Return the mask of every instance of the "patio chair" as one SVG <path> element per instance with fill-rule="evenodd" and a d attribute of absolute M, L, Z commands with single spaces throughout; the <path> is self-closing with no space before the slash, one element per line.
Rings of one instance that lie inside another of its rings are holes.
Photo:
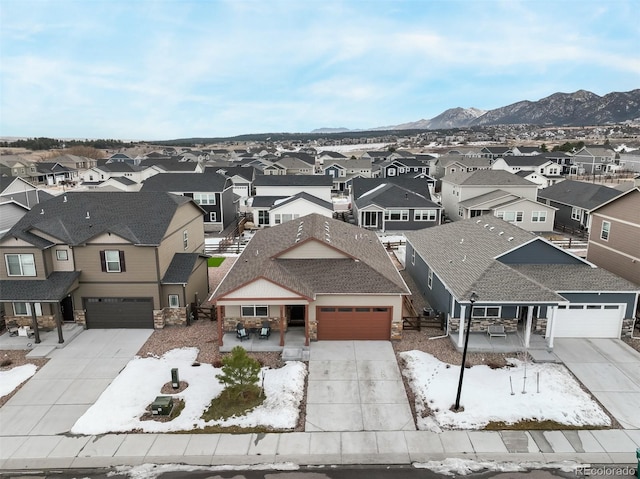
<path fill-rule="evenodd" d="M 270 335 L 270 324 L 268 321 L 264 321 L 262 324 L 259 335 L 259 339 L 268 339 Z"/>
<path fill-rule="evenodd" d="M 236 328 L 236 336 L 241 342 L 245 339 L 249 339 L 249 334 L 242 323 L 237 323 Z"/>

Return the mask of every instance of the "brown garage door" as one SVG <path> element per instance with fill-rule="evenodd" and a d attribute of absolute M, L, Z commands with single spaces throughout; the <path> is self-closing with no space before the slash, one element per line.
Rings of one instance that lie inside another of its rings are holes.
<path fill-rule="evenodd" d="M 316 317 L 318 324 L 318 340 L 390 340 L 392 307 L 316 307 Z"/>

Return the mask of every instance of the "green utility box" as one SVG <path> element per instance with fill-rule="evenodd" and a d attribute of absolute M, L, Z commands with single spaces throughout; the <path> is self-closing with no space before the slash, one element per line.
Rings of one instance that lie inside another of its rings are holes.
<path fill-rule="evenodd" d="M 173 405 L 173 398 L 170 396 L 157 396 L 151 406 L 153 416 L 154 415 L 170 415 Z"/>

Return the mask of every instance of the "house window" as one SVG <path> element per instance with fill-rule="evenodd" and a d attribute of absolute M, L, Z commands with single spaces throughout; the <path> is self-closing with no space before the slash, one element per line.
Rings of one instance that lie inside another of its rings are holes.
<path fill-rule="evenodd" d="M 259 210 L 258 213 L 258 225 L 265 226 L 265 225 L 269 225 L 269 212 L 266 210 Z"/>
<path fill-rule="evenodd" d="M 6 254 L 5 258 L 7 269 L 8 276 L 36 276 L 35 260 L 33 254 Z"/>
<path fill-rule="evenodd" d="M 241 305 L 241 315 L 244 317 L 268 317 L 268 306 L 264 305 Z"/>
<path fill-rule="evenodd" d="M 459 206 L 458 211 L 458 216 L 463 217 L 464 217 L 464 208 L 463 206 Z"/>
<path fill-rule="evenodd" d="M 183 232 L 183 248 L 186 250 L 188 247 L 188 232 L 189 231 L 185 230 Z"/>
<path fill-rule="evenodd" d="M 396 176 L 396 172 L 394 168 L 391 168 L 387 169 L 387 176 L 391 177 L 392 176 Z"/>
<path fill-rule="evenodd" d="M 472 312 L 472 317 L 477 318 L 500 318 L 500 307 L 494 307 L 474 306 Z"/>
<path fill-rule="evenodd" d="M 532 216 L 531 221 L 534 222 L 546 222 L 546 211 L 534 211 L 533 213 L 532 211 Z"/>
<path fill-rule="evenodd" d="M 22 302 L 13 302 L 14 316 L 31 316 L 31 308 L 30 303 Z M 35 307 L 35 312 L 36 316 L 42 316 L 42 311 L 40 303 L 34 303 Z"/>
<path fill-rule="evenodd" d="M 177 308 L 180 306 L 179 299 L 179 295 L 175 294 L 169 294 L 168 297 L 169 307 L 172 308 Z"/>
<path fill-rule="evenodd" d="M 580 221 L 582 216 L 582 210 L 579 208 L 573 207 L 571 213 L 571 219 L 578 221 Z"/>
<path fill-rule="evenodd" d="M 603 240 L 608 241 L 609 235 L 610 233 L 611 223 L 607 221 L 603 221 L 602 224 L 601 230 L 601 234 L 600 238 Z"/>
<path fill-rule="evenodd" d="M 415 258 L 416 254 L 415 249 L 412 249 L 411 256 L 411 264 L 414 265 L 415 265 Z"/>
<path fill-rule="evenodd" d="M 509 222 L 513 223 L 514 222 L 522 222 L 523 220 L 523 212 L 519 211 L 520 212 L 512 211 L 498 211 L 496 215 L 497 217 Z"/>
<path fill-rule="evenodd" d="M 193 198 L 195 202 L 199 205 L 215 205 L 216 203 L 216 194 L 214 193 L 194 193 Z"/>
<path fill-rule="evenodd" d="M 217 220 L 217 216 L 216 212 L 209 212 L 209 222 L 216 222 Z"/>
<path fill-rule="evenodd" d="M 66 250 L 56 250 L 56 259 L 59 261 L 67 261 L 68 259 L 68 251 Z"/>
<path fill-rule="evenodd" d="M 433 281 L 433 270 L 431 269 L 429 269 L 428 273 L 427 284 L 429 289 L 432 289 Z"/>
<path fill-rule="evenodd" d="M 415 210 L 414 215 L 414 220 L 417 221 L 436 221 L 437 215 L 436 210 Z"/>
<path fill-rule="evenodd" d="M 124 251 L 114 250 L 106 250 L 100 252 L 102 272 L 125 272 Z"/>
<path fill-rule="evenodd" d="M 274 223 L 277 224 L 281 224 L 290 221 L 299 217 L 299 214 L 274 214 Z"/>
<path fill-rule="evenodd" d="M 387 210 L 389 211 L 385 211 L 385 220 L 388 221 L 408 221 L 409 217 L 409 211 L 407 210 Z"/>

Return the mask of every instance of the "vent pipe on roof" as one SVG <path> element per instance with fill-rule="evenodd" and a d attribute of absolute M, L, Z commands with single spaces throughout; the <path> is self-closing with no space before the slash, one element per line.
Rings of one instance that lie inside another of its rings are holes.
<path fill-rule="evenodd" d="M 66 204 L 67 200 L 67 196 L 65 195 L 63 198 L 63 202 L 65 202 Z"/>
<path fill-rule="evenodd" d="M 41 210 L 40 214 L 43 215 L 44 215 L 44 209 L 41 209 Z"/>
<path fill-rule="evenodd" d="M 514 237 L 510 237 L 509 236 L 508 241 L 513 241 L 514 239 Z"/>
<path fill-rule="evenodd" d="M 85 219 L 90 219 L 90 215 L 89 211 L 87 211 Z"/>

